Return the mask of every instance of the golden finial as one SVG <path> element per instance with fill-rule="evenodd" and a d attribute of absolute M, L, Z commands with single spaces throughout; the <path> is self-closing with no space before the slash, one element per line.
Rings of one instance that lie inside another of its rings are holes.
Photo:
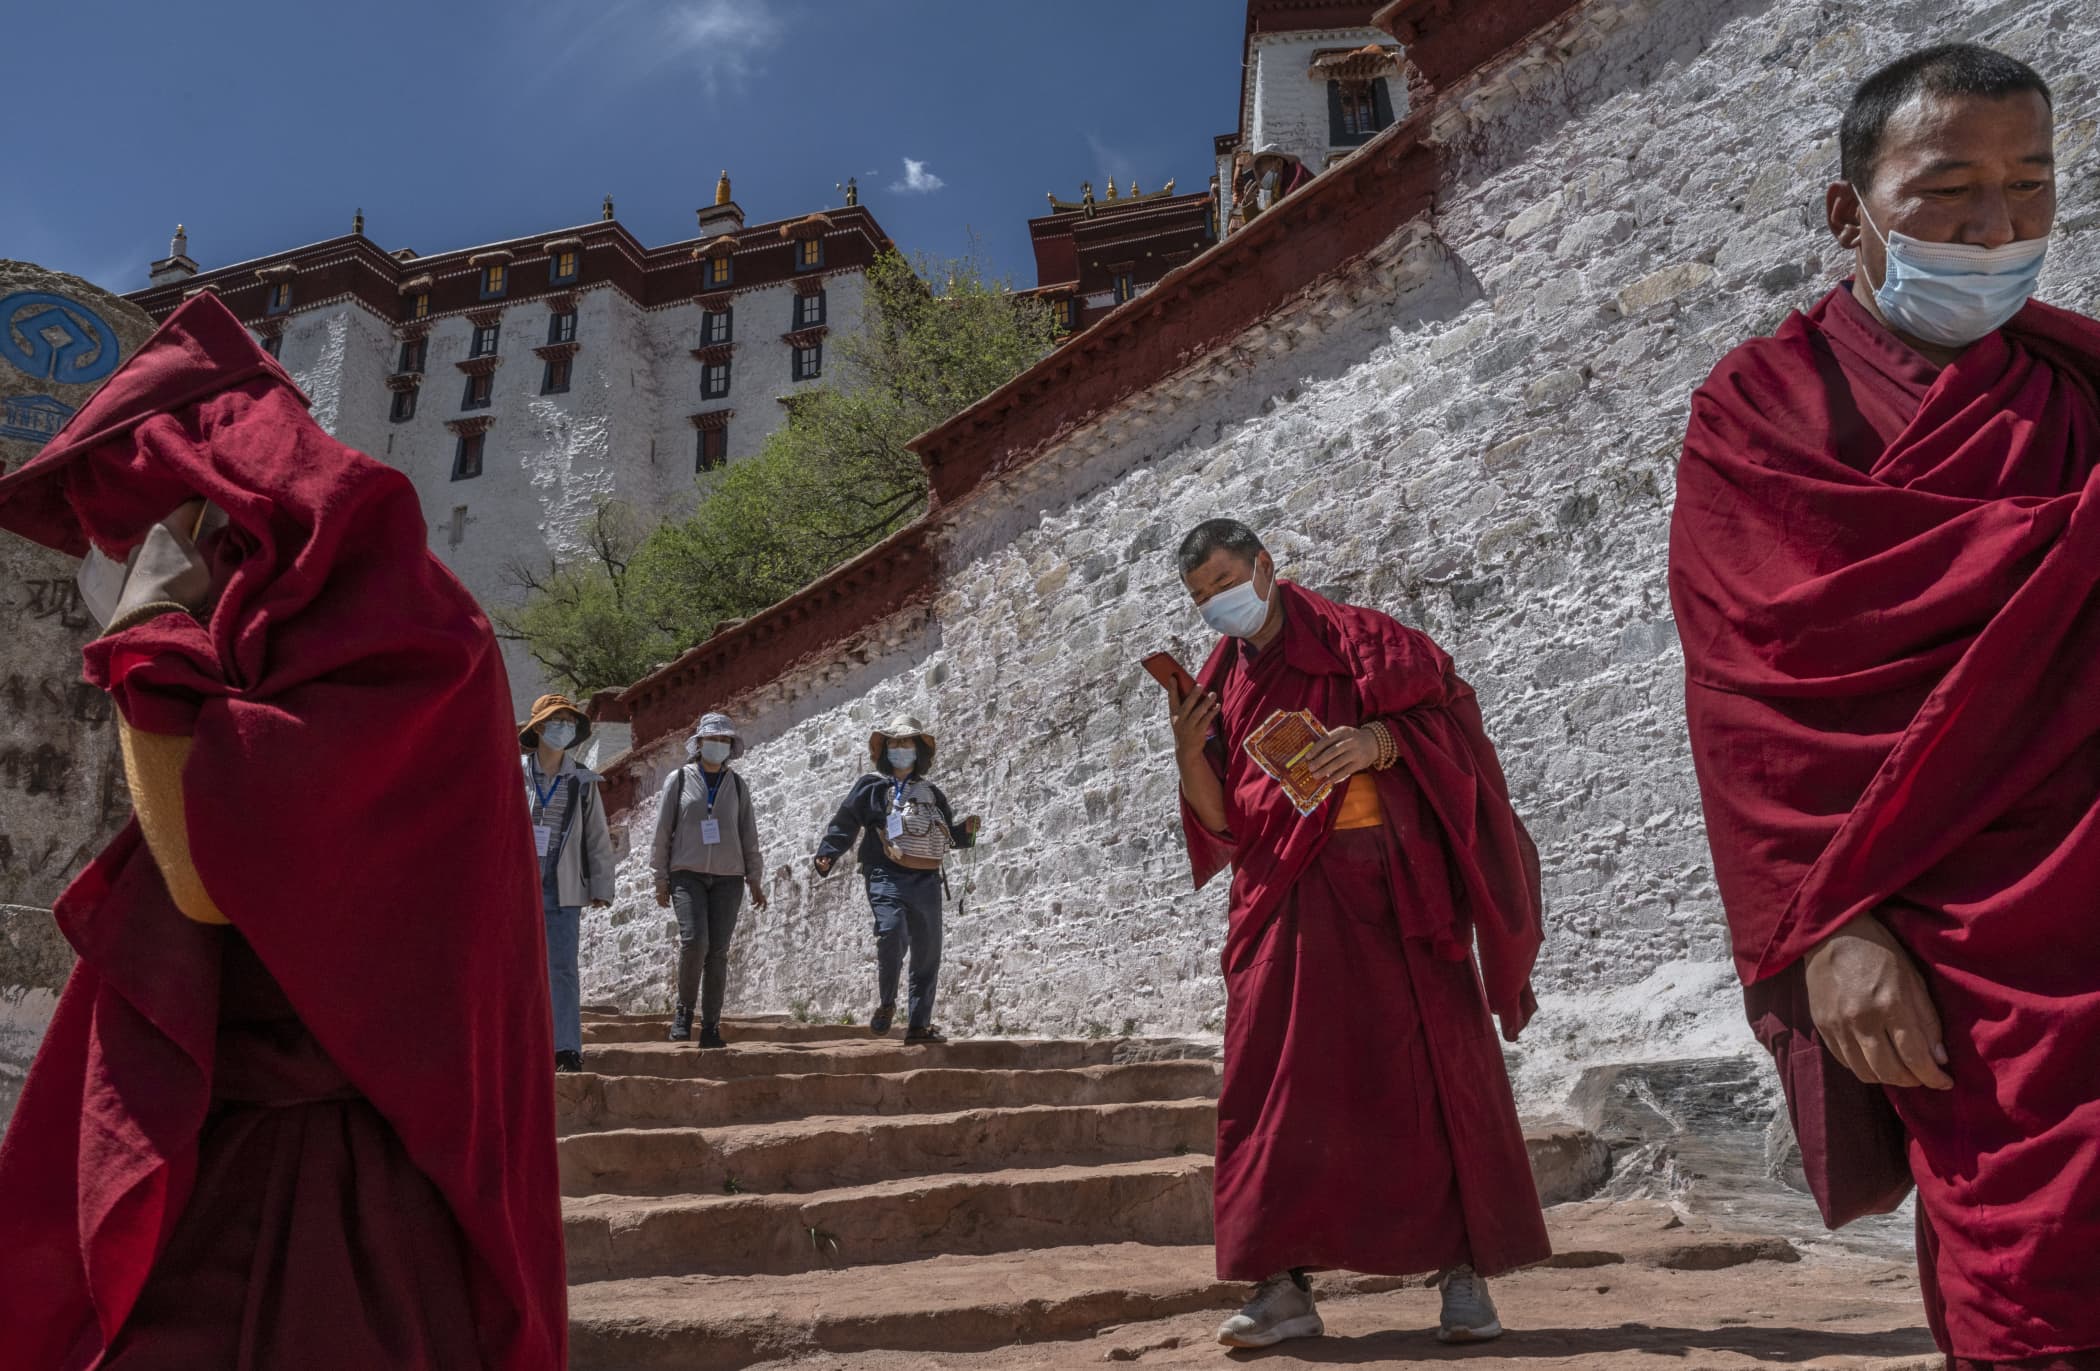
<path fill-rule="evenodd" d="M 720 174 L 715 193 L 715 205 L 722 206 L 732 203 L 731 181 L 725 168 Z"/>
<path fill-rule="evenodd" d="M 1134 177 L 1129 186 L 1128 193 L 1132 199 L 1141 198 L 1142 194 L 1137 180 Z"/>
<path fill-rule="evenodd" d="M 1116 185 L 1111 174 L 1107 181 L 1107 191 L 1106 200 L 1113 202 L 1118 198 L 1118 194 Z"/>
<path fill-rule="evenodd" d="M 355 211 L 353 222 L 353 235 L 363 236 L 365 229 L 365 220 L 361 207 Z"/>
<path fill-rule="evenodd" d="M 604 197 L 601 216 L 603 221 L 612 221 L 615 216 L 613 196 L 609 193 Z"/>
<path fill-rule="evenodd" d="M 858 205 L 857 177 L 849 177 L 846 187 L 846 205 L 850 207 Z"/>

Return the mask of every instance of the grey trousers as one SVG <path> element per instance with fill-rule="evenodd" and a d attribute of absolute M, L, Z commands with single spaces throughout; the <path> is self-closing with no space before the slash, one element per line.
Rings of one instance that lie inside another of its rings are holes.
<path fill-rule="evenodd" d="M 697 997 L 701 1024 L 711 1026 L 719 1023 L 726 986 L 727 954 L 744 898 L 745 882 L 741 876 L 723 876 L 674 871 L 671 882 L 671 897 L 680 937 L 678 996 L 680 1005 L 693 1007 Z"/>

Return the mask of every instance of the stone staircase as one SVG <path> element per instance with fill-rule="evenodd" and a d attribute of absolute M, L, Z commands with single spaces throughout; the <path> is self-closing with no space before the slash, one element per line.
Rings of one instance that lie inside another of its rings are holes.
<path fill-rule="evenodd" d="M 665 1018 L 586 1014 L 586 1074 L 557 1077 L 574 1367 L 579 1371 L 722 1371 L 815 1352 L 957 1352 L 1087 1336 L 1103 1326 L 1232 1307 L 1244 1288 L 1217 1281 L 1211 1264 L 1211 1160 L 1219 1070 L 1213 1045 L 1165 1040 L 971 1040 L 918 1048 L 856 1028 L 751 1018 L 725 1022 L 726 1051 L 664 1043 Z M 1606 1161 L 1594 1139 L 1562 1132 L 1532 1140 L 1542 1187 L 1568 1199 L 1602 1181 Z M 1325 1288 L 1392 1289 L 1392 1278 L 1328 1278 Z"/>

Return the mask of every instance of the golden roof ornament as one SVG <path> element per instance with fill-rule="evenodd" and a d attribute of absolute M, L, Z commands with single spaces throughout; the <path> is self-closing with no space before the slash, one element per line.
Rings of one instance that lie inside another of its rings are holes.
<path fill-rule="evenodd" d="M 715 192 L 715 198 L 714 202 L 716 206 L 724 206 L 732 203 L 732 193 L 729 175 L 725 168 L 720 175 Z"/>
<path fill-rule="evenodd" d="M 1111 174 L 1107 180 L 1107 187 L 1106 200 L 1110 202 L 1116 201 L 1118 197 L 1118 193 L 1116 185 Z"/>
<path fill-rule="evenodd" d="M 365 219 L 361 207 L 355 211 L 353 222 L 353 236 L 363 236 L 365 232 Z"/>
<path fill-rule="evenodd" d="M 611 221 L 615 218 L 613 196 L 609 193 L 604 197 L 601 217 L 603 221 Z"/>

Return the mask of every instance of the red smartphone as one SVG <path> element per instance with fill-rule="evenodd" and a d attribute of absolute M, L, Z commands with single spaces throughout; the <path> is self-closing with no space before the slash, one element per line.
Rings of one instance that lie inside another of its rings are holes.
<path fill-rule="evenodd" d="M 1145 670 L 1166 689 L 1177 694 L 1180 699 L 1187 700 L 1198 688 L 1197 682 L 1169 652 L 1161 651 L 1153 654 L 1144 659 L 1142 664 Z"/>

